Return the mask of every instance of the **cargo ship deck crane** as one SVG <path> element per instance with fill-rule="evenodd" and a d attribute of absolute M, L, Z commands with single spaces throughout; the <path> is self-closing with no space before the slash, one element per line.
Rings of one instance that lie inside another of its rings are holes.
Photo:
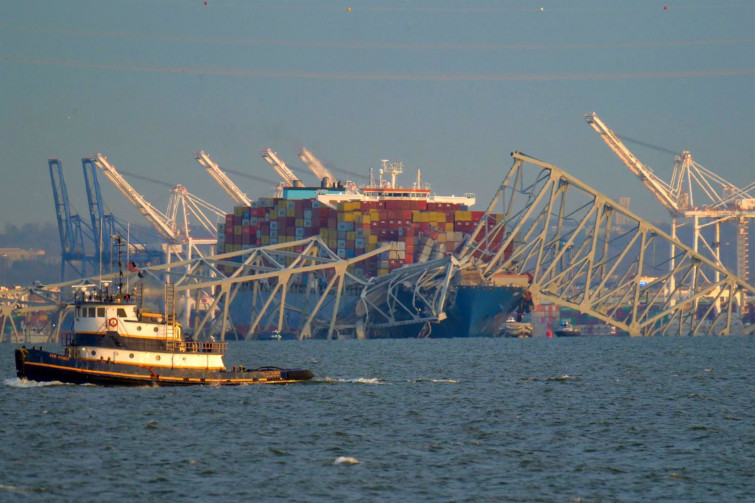
<path fill-rule="evenodd" d="M 220 168 L 204 151 L 198 151 L 193 154 L 198 163 L 204 167 L 210 175 L 234 202 L 237 206 L 251 206 L 251 200 Z"/>
<path fill-rule="evenodd" d="M 738 226 L 737 241 L 737 276 L 749 283 L 748 218 L 755 218 L 755 199 L 752 194 L 755 184 L 751 184 L 741 190 L 709 170 L 694 162 L 690 153 L 685 151 L 675 158 L 675 165 L 671 183 L 667 183 L 654 174 L 652 170 L 639 161 L 617 136 L 595 113 L 585 115 L 586 122 L 597 132 L 608 146 L 620 159 L 642 182 L 670 213 L 672 217 L 672 236 L 676 238 L 677 218 L 692 218 L 694 222 L 694 238 L 693 247 L 696 252 L 701 242 L 713 255 L 720 264 L 720 235 L 719 224 L 736 218 Z M 716 237 L 712 245 L 702 239 L 699 218 L 710 220 L 702 226 L 714 225 Z M 704 202 L 695 201 L 693 195 L 693 185 L 708 199 Z M 672 244 L 671 253 L 671 266 L 673 269 L 675 251 Z"/>

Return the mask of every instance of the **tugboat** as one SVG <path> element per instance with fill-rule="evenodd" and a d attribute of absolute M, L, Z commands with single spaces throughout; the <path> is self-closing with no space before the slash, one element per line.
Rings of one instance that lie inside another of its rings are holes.
<path fill-rule="evenodd" d="M 268 383 L 284 384 L 310 380 L 314 375 L 310 370 L 267 367 L 248 369 L 240 365 L 226 368 L 223 358 L 228 343 L 211 341 L 193 341 L 183 336 L 181 324 L 175 320 L 175 314 L 152 313 L 141 307 L 141 293 L 137 303 L 131 294 L 123 293 L 122 280 L 113 296 L 109 294 L 107 287 L 92 289 L 81 287 L 75 293 L 73 303 L 68 306 L 74 313 L 73 329 L 65 344 L 63 354 L 36 348 L 21 347 L 15 350 L 15 360 L 18 378 L 36 381 L 58 381 L 66 383 L 108 385 L 170 386 L 183 385 L 234 385 Z M 173 306 L 171 290 L 166 289 L 166 307 Z"/>
<path fill-rule="evenodd" d="M 562 321 L 558 329 L 554 331 L 555 335 L 558 337 L 565 337 L 580 336 L 581 332 L 579 328 L 574 327 L 569 321 Z"/>

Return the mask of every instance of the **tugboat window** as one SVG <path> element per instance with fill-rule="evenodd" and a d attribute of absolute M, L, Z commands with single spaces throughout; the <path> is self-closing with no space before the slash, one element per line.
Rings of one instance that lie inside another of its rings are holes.
<path fill-rule="evenodd" d="M 141 326 L 137 326 L 137 331 L 141 331 L 142 326 L 141 328 Z"/>
<path fill-rule="evenodd" d="M 105 317 L 105 308 L 97 308 L 97 317 Z"/>
<path fill-rule="evenodd" d="M 96 317 L 96 308 L 92 307 L 90 307 L 88 317 L 92 317 L 92 318 Z"/>
<path fill-rule="evenodd" d="M 154 332 L 158 332 L 158 327 L 154 327 Z"/>
<path fill-rule="evenodd" d="M 134 355 L 135 354 L 131 353 L 129 354 L 129 358 L 133 359 L 134 357 Z"/>
<path fill-rule="evenodd" d="M 121 308 L 118 308 L 117 311 L 117 315 L 120 317 L 124 318 L 126 317 L 126 313 L 125 309 Z"/>
<path fill-rule="evenodd" d="M 155 358 L 155 359 L 159 361 L 161 359 L 160 355 L 156 355 Z"/>
<path fill-rule="evenodd" d="M 96 355 L 96 351 L 94 350 L 91 351 L 92 356 L 95 356 Z"/>

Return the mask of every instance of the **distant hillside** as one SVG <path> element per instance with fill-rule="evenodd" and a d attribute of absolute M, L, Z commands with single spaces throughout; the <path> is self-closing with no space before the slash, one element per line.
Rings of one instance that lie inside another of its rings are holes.
<path fill-rule="evenodd" d="M 19 226 L 12 224 L 7 224 L 4 232 L 0 233 L 0 247 L 7 248 L 14 247 L 29 250 L 43 250 L 49 255 L 60 255 L 60 244 L 58 228 L 55 223 L 45 223 L 41 224 L 33 223 L 27 223 Z"/>
<path fill-rule="evenodd" d="M 46 255 L 29 260 L 11 260 L 6 257 L 0 257 L 0 285 L 8 287 L 19 285 L 28 285 L 35 281 L 40 281 L 44 283 L 53 283 L 59 281 L 60 267 L 60 254 L 61 254 L 58 230 L 56 225 L 52 223 L 39 224 L 27 223 L 19 226 L 12 224 L 7 224 L 4 232 L 0 233 L 0 248 L 19 248 L 23 250 L 43 250 Z"/>

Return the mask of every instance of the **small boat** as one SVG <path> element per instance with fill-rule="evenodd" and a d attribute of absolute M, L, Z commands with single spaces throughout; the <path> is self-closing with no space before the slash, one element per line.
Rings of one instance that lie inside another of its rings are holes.
<path fill-rule="evenodd" d="M 504 337 L 527 338 L 532 336 L 532 324 L 519 321 L 511 315 L 499 328 L 499 335 Z"/>
<path fill-rule="evenodd" d="M 569 321 L 564 321 L 560 324 L 559 328 L 554 331 L 554 334 L 558 337 L 565 337 L 580 336 L 581 332 L 579 328 L 574 327 Z"/>
<path fill-rule="evenodd" d="M 179 385 L 234 385 L 268 383 L 284 384 L 309 380 L 315 375 L 309 370 L 272 367 L 247 368 L 239 364 L 229 369 L 223 364 L 227 342 L 194 341 L 183 335 L 181 324 L 175 320 L 175 314 L 154 313 L 142 308 L 132 295 L 122 293 L 120 284 L 115 295 L 109 295 L 106 288 L 81 287 L 74 295 L 74 301 L 68 306 L 74 313 L 73 329 L 64 346 L 62 353 L 43 350 L 42 346 L 29 349 L 24 346 L 15 350 L 15 364 L 19 378 L 35 381 L 58 381 L 66 383 L 108 385 L 174 386 Z"/>

